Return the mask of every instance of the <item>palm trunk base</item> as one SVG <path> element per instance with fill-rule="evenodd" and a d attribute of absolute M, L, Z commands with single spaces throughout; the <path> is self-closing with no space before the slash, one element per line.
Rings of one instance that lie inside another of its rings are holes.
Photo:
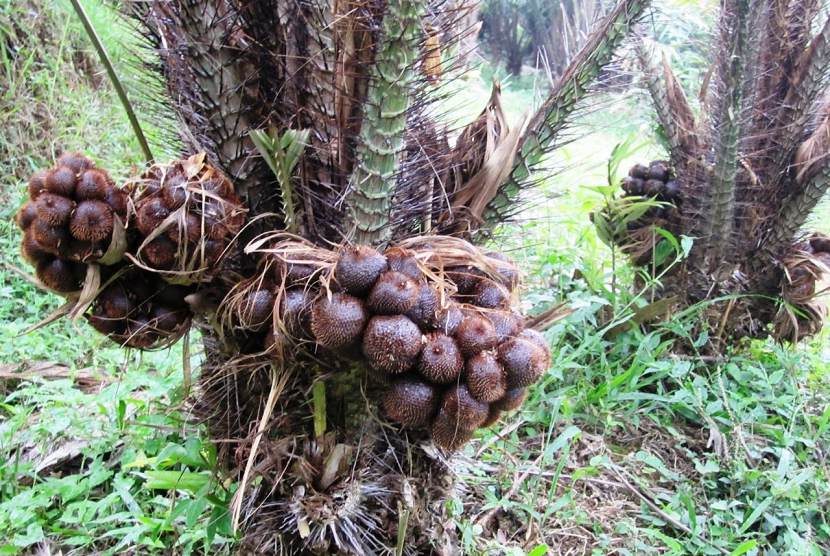
<path fill-rule="evenodd" d="M 318 556 L 344 553 L 365 556 L 396 553 L 400 527 L 405 527 L 403 554 L 458 554 L 457 540 L 445 505 L 455 483 L 447 461 L 430 441 L 428 431 L 407 431 L 387 422 L 369 401 L 381 386 L 367 376 L 366 370 L 327 360 L 326 374 L 322 376 L 320 362 L 305 353 L 293 367 L 278 368 L 260 357 L 226 356 L 238 352 L 241 344 L 258 342 L 221 340 L 208 331 L 204 340 L 207 356 L 193 401 L 194 412 L 207 423 L 212 441 L 220 447 L 220 460 L 232 480 L 244 489 L 239 510 L 239 527 L 242 532 L 237 554 Z M 315 435 L 313 383 L 324 380 L 326 392 L 325 434 Z"/>

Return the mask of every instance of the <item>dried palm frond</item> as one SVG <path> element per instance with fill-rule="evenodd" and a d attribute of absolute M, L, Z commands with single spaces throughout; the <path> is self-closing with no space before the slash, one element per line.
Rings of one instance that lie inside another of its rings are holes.
<path fill-rule="evenodd" d="M 636 49 L 638 58 L 642 67 L 645 80 L 659 122 L 668 141 L 672 165 L 678 167 L 698 155 L 699 149 L 695 119 L 688 101 L 664 55 L 658 65 L 653 62 L 651 51 L 640 41 Z"/>

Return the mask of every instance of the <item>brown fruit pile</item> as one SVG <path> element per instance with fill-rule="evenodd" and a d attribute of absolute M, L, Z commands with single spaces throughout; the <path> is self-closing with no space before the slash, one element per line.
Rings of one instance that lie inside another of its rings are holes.
<path fill-rule="evenodd" d="M 261 330 L 274 321 L 278 324 L 267 333 L 264 349 L 269 350 L 287 340 L 308 339 L 324 349 L 352 360 L 362 360 L 370 367 L 372 379 L 387 385 L 381 404 L 390 418 L 411 429 L 429 428 L 436 445 L 455 450 L 472 438 L 475 429 L 494 425 L 502 411 L 517 409 L 526 397 L 526 388 L 538 380 L 549 367 L 550 350 L 540 333 L 523 329 L 523 318 L 510 308 L 512 293 L 518 282 L 518 271 L 504 256 L 494 253 L 483 255 L 466 243 L 468 264 L 443 265 L 439 250 L 392 248 L 383 253 L 362 245 L 342 248 L 334 259 L 315 267 L 314 261 L 294 262 L 289 257 L 273 267 L 275 276 L 239 293 L 235 320 L 243 326 Z"/>
<path fill-rule="evenodd" d="M 77 292 L 82 289 L 90 267 L 94 271 L 92 284 L 102 283 L 100 291 L 81 294 L 77 307 L 92 307 L 87 317 L 92 327 L 124 346 L 145 349 L 167 345 L 187 330 L 192 314 L 184 298 L 195 290 L 187 287 L 211 276 L 221 256 L 243 224 L 244 212 L 228 178 L 205 162 L 202 154 L 168 164 L 156 164 L 128 186 L 117 188 L 108 174 L 87 157 L 76 153 L 62 155 L 55 169 L 37 172 L 29 179 L 29 199 L 17 212 L 17 224 L 25 231 L 21 246 L 23 256 L 35 266 L 36 277 L 46 286 L 59 293 Z M 122 262 L 125 257 L 138 262 L 138 266 L 127 266 Z"/>
<path fill-rule="evenodd" d="M 174 342 L 189 327 L 192 313 L 184 298 L 195 290 L 191 287 L 168 284 L 158 275 L 133 267 L 124 269 L 99 292 L 93 303 L 91 312 L 85 316 L 93 328 L 124 347 L 147 349 Z"/>
<path fill-rule="evenodd" d="M 137 258 L 149 271 L 162 271 L 169 280 L 184 283 L 196 283 L 214 275 L 218 269 L 217 264 L 244 222 L 244 211 L 229 179 L 219 170 L 205 163 L 203 154 L 186 159 L 177 160 L 169 164 L 153 164 L 133 185 L 133 196 L 136 212 L 134 226 L 137 235 L 135 240 Z"/>
<path fill-rule="evenodd" d="M 20 247 L 24 258 L 34 266 L 36 275 L 43 284 L 54 291 L 65 293 L 81 290 L 88 263 L 98 262 L 110 248 L 115 228 L 126 222 L 128 199 L 126 193 L 116 186 L 106 171 L 99 169 L 91 159 L 78 153 L 68 153 L 59 158 L 56 168 L 37 172 L 31 177 L 28 187 L 29 200 L 18 210 L 16 221 L 25 234 Z"/>
<path fill-rule="evenodd" d="M 625 193 L 625 197 L 636 196 L 652 198 L 668 204 L 668 206 L 652 207 L 640 218 L 628 224 L 628 229 L 633 230 L 653 225 L 656 220 L 663 220 L 672 218 L 682 202 L 679 185 L 673 175 L 673 171 L 668 162 L 661 160 L 654 160 L 647 167 L 638 163 L 630 169 L 628 174 L 622 181 L 622 188 Z"/>

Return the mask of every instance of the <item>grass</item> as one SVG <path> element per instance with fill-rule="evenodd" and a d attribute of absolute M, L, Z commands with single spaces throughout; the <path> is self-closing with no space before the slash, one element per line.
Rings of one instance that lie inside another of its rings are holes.
<path fill-rule="evenodd" d="M 830 421 L 827 335 L 793 348 L 752 341 L 719 358 L 675 355 L 670 338 L 693 328 L 694 312 L 644 333 L 636 327 L 608 340 L 604 332 L 631 317 L 631 307 L 644 302 L 629 290 L 633 271 L 616 262 L 589 225 L 588 214 L 600 197 L 588 187 L 605 184 L 605 162 L 614 145 L 632 136 L 645 145 L 624 163 L 651 159 L 659 152 L 649 142 L 649 118 L 624 99 L 582 122 L 595 132 L 556 151 L 554 161 L 561 168 L 520 223 L 507 229 L 499 248 L 510 251 L 529 273 L 523 308 L 533 314 L 566 300 L 575 312 L 545 332 L 554 349 L 554 365 L 523 407 L 480 435 L 454 459 L 459 495 L 447 503 L 465 555 L 643 554 L 815 555 L 830 553 L 830 530 L 826 510 L 830 493 L 825 459 Z M 27 334 L 22 332 L 48 315 L 59 299 L 39 292 L 9 267 L 26 267 L 17 252 L 19 233 L 12 221 L 30 171 L 48 166 L 62 148 L 87 152 L 122 177 L 140 165 L 140 152 L 113 93 L 101 76 L 66 2 L 53 5 L 0 1 L 0 48 L 3 131 L 0 135 L 0 248 L 4 260 L 0 274 L 0 555 L 30 554 L 45 540 L 65 554 L 224 554 L 234 547 L 226 508 L 236 486 L 215 469 L 215 449 L 183 408 L 182 346 L 143 355 L 116 350 L 82 323 L 58 322 Z M 456 98 L 473 118 L 487 97 L 492 68 L 483 67 Z M 120 35 L 106 11 L 90 0 L 85 3 L 117 59 L 127 55 L 114 46 Z M 514 121 L 534 95 L 525 81 L 503 87 L 510 119 Z"/>

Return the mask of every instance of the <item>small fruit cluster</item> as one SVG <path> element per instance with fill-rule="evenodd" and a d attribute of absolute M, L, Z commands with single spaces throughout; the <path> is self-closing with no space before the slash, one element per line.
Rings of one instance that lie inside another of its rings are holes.
<path fill-rule="evenodd" d="M 28 187 L 30 200 L 19 209 L 16 220 L 24 232 L 21 250 L 24 257 L 36 267 L 36 275 L 44 285 L 62 294 L 81 290 L 86 279 L 93 275 L 92 284 L 105 284 L 100 292 L 81 293 L 77 307 L 93 307 L 87 317 L 92 327 L 124 346 L 146 349 L 173 341 L 186 330 L 192 315 L 184 298 L 194 290 L 186 287 L 207 277 L 243 223 L 244 212 L 228 178 L 204 162 L 204 155 L 153 166 L 140 178 L 118 189 L 109 175 L 86 156 L 74 152 L 61 156 L 55 169 L 34 173 Z M 124 257 L 140 263 L 135 267 L 122 264 Z"/>
<path fill-rule="evenodd" d="M 138 236 L 135 240 L 138 259 L 149 270 L 162 272 L 169 279 L 184 283 L 195 283 L 215 274 L 217 264 L 244 222 L 244 211 L 229 179 L 220 171 L 205 163 L 203 155 L 197 155 L 188 159 L 178 160 L 168 164 L 155 164 L 142 174 L 132 187 L 136 213 L 135 226 Z"/>
<path fill-rule="evenodd" d="M 106 171 L 97 168 L 91 158 L 75 153 L 68 153 L 61 156 L 56 167 L 50 170 L 39 171 L 32 175 L 28 185 L 29 200 L 18 210 L 16 222 L 24 232 L 21 248 L 24 258 L 35 266 L 36 275 L 43 284 L 54 291 L 65 293 L 76 291 L 81 288 L 86 272 L 87 263 L 98 262 L 110 251 L 114 231 L 126 221 L 128 200 L 127 194 L 116 186 Z M 120 258 L 120 252 L 115 258 L 111 263 Z"/>
<path fill-rule="evenodd" d="M 826 266 L 830 269 L 830 237 L 825 234 L 815 233 L 804 246 L 804 250 L 817 258 Z"/>
<path fill-rule="evenodd" d="M 650 208 L 642 217 L 628 224 L 629 230 L 645 227 L 653 224 L 654 220 L 670 218 L 672 213 L 682 202 L 680 195 L 679 184 L 673 176 L 673 171 L 668 162 L 661 160 L 654 160 L 647 167 L 638 163 L 630 169 L 628 174 L 622 181 L 622 188 L 627 196 L 640 196 L 653 198 L 668 205 Z"/>
<path fill-rule="evenodd" d="M 192 314 L 184 298 L 195 290 L 191 287 L 168 284 L 158 275 L 132 267 L 119 269 L 118 273 L 98 294 L 93 304 L 91 313 L 87 315 L 88 322 L 96 330 L 124 347 L 147 349 L 175 339 L 188 328 Z"/>
<path fill-rule="evenodd" d="M 537 381 L 549 367 L 550 351 L 542 335 L 532 330 L 523 330 L 523 319 L 509 308 L 512 292 L 518 281 L 518 272 L 508 260 L 499 254 L 482 255 L 467 243 L 469 264 L 445 265 L 438 249 L 412 250 L 395 246 L 384 253 L 362 246 L 344 247 L 328 265 L 288 264 L 276 265 L 284 288 L 250 287 L 238 302 L 236 320 L 253 328 L 264 328 L 278 307 L 277 329 L 271 329 L 266 338 L 266 349 L 270 349 L 284 337 L 313 340 L 318 346 L 352 360 L 363 360 L 371 370 L 371 378 L 387 386 L 381 404 L 391 419 L 411 429 L 428 428 L 436 445 L 455 450 L 467 442 L 477 428 L 491 426 L 503 411 L 518 408 L 526 396 L 526 387 Z"/>

